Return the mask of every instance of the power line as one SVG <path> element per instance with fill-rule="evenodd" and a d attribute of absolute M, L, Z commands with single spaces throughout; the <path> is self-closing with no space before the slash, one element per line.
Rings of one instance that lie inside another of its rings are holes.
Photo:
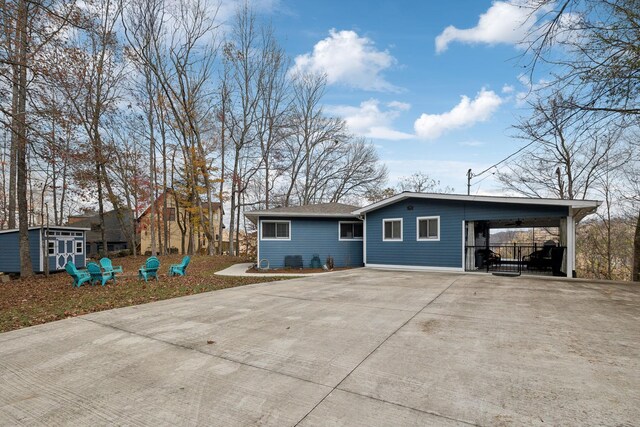
<path fill-rule="evenodd" d="M 469 196 L 470 192 L 471 182 L 472 178 L 478 177 L 501 164 L 509 159 L 514 156 L 518 154 L 537 141 L 532 141 L 527 144 L 503 159 L 482 171 L 476 174 L 472 173 L 472 169 L 467 170 L 467 177 L 468 183 L 467 182 L 468 191 L 467 193 Z"/>

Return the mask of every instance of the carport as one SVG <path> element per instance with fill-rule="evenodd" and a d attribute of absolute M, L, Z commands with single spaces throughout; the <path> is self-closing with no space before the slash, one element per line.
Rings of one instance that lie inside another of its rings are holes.
<path fill-rule="evenodd" d="M 542 215 L 529 217 L 497 218 L 470 219 L 465 221 L 465 271 L 478 271 L 533 274 L 561 276 L 574 276 L 575 264 L 576 224 L 589 214 L 593 212 L 593 208 L 570 207 L 567 216 L 555 215 Z M 547 231 L 551 229 L 555 230 L 558 239 L 547 240 L 543 243 L 537 242 L 534 237 L 521 241 L 512 241 L 508 243 L 491 241 L 491 234 L 497 230 L 531 230 L 534 236 L 536 229 Z"/>

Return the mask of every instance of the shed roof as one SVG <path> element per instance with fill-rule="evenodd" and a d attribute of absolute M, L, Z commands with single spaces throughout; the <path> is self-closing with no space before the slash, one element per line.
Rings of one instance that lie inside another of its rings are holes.
<path fill-rule="evenodd" d="M 295 206 L 279 207 L 266 210 L 258 210 L 245 213 L 245 216 L 254 223 L 256 222 L 258 217 L 275 217 L 279 216 L 296 217 L 332 217 L 336 218 L 353 217 L 357 217 L 352 212 L 360 208 L 357 206 L 334 202 L 328 203 L 313 204 L 301 206 Z"/>
<path fill-rule="evenodd" d="M 30 230 L 41 229 L 58 230 L 87 231 L 91 230 L 89 228 L 78 226 L 59 226 L 51 225 L 49 226 L 32 226 L 27 229 Z M 19 232 L 19 229 L 15 228 L 17 229 L 12 229 L 0 230 L 0 234 L 8 233 Z"/>

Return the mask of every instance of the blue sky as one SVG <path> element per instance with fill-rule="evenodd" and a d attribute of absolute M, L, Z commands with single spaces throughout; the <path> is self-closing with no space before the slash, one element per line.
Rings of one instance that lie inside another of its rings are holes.
<path fill-rule="evenodd" d="M 329 83 L 325 104 L 327 111 L 345 118 L 352 132 L 367 137 L 377 146 L 380 157 L 389 168 L 391 185 L 401 176 L 421 171 L 462 193 L 466 192 L 466 172 L 469 167 L 478 172 L 506 157 L 526 143 L 513 137 L 518 116 L 526 114 L 525 96 L 529 89 L 525 71 L 522 46 L 518 43 L 528 31 L 541 23 L 529 18 L 529 10 L 520 6 L 523 0 L 499 1 L 464 0 L 448 1 L 383 1 L 325 0 L 319 1 L 263 0 L 261 8 L 265 18 L 271 20 L 281 43 L 294 61 L 297 69 L 327 72 Z M 497 194 L 502 191 L 489 173 L 473 180 L 472 194 Z"/>

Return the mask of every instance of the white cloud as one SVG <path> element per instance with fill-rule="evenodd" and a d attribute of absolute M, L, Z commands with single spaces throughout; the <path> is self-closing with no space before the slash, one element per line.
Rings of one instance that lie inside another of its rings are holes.
<path fill-rule="evenodd" d="M 377 91 L 398 91 L 398 88 L 390 83 L 382 76 L 382 72 L 395 64 L 396 60 L 389 52 L 376 49 L 373 41 L 366 37 L 359 36 L 356 32 L 347 30 L 339 31 L 331 29 L 328 37 L 315 44 L 312 52 L 297 56 L 291 73 L 303 72 L 325 73 L 329 84 L 342 84 L 356 88 Z"/>
<path fill-rule="evenodd" d="M 535 96 L 538 91 L 542 90 L 549 85 L 548 81 L 544 79 L 539 79 L 538 82 L 532 82 L 529 76 L 525 74 L 518 75 L 518 79 L 524 89 L 517 92 L 515 96 L 515 102 L 517 106 L 522 106 L 526 104 L 530 96 Z"/>
<path fill-rule="evenodd" d="M 517 44 L 525 38 L 536 24 L 538 18 L 522 0 L 514 0 L 510 1 L 497 1 L 484 13 L 480 15 L 477 26 L 466 29 L 460 29 L 450 25 L 442 33 L 436 37 L 436 52 L 440 53 L 446 51 L 450 43 L 455 41 L 470 44 L 484 43 L 489 44 L 497 44 L 501 43 L 512 44 Z"/>
<path fill-rule="evenodd" d="M 404 111 L 408 110 L 411 108 L 411 104 L 405 103 L 398 101 L 392 101 L 387 104 L 387 106 L 393 109 Z"/>
<path fill-rule="evenodd" d="M 423 114 L 414 122 L 414 128 L 417 136 L 426 139 L 434 139 L 451 130 L 470 126 L 478 122 L 487 121 L 503 102 L 502 98 L 492 91 L 487 90 L 483 88 L 472 101 L 468 96 L 462 96 L 460 101 L 454 108 L 447 112 L 440 114 Z"/>
<path fill-rule="evenodd" d="M 398 117 L 401 112 L 409 109 L 410 105 L 402 102 L 394 101 L 387 104 L 388 109 L 382 111 L 379 101 L 375 99 L 371 99 L 362 102 L 359 106 L 338 105 L 326 107 L 329 112 L 341 117 L 345 120 L 350 131 L 357 135 L 371 138 L 389 140 L 401 140 L 413 138 L 414 135 L 398 131 L 392 128 L 393 121 Z"/>
<path fill-rule="evenodd" d="M 504 84 L 501 90 L 503 92 L 501 93 L 508 94 L 512 93 L 515 89 L 516 88 L 512 85 L 509 85 L 505 84 L 505 86 Z"/>

